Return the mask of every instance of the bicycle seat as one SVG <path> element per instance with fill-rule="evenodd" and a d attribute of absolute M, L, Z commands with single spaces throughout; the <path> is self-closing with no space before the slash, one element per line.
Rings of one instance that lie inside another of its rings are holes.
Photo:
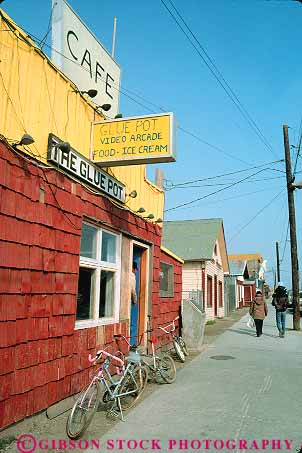
<path fill-rule="evenodd" d="M 135 352 L 134 351 L 130 349 L 128 356 L 126 357 L 126 361 L 132 363 L 140 363 L 141 359 L 141 357 L 139 353 Z"/>
<path fill-rule="evenodd" d="M 129 349 L 131 350 L 129 351 L 134 351 L 135 352 L 137 350 L 138 346 L 136 345 L 131 345 Z"/>

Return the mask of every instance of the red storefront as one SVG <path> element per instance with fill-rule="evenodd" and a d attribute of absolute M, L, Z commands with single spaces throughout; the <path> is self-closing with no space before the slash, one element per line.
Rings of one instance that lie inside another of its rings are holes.
<path fill-rule="evenodd" d="M 158 325 L 168 323 L 178 315 L 181 302 L 181 262 L 161 249 L 161 229 L 157 224 L 146 221 L 108 197 L 96 193 L 70 177 L 16 152 L 2 139 L 0 145 L 0 358 L 0 427 L 6 426 L 47 408 L 54 403 L 79 391 L 88 379 L 89 369 L 88 354 L 112 342 L 114 332 L 129 335 L 130 303 L 129 277 L 134 253 L 140 256 L 140 273 L 138 329 L 140 333 L 146 329 L 147 316 L 151 315 L 155 335 L 159 335 Z M 160 281 L 167 269 L 168 280 Z M 90 299 L 88 309 L 82 302 Z M 101 251 L 93 253 L 97 243 Z"/>

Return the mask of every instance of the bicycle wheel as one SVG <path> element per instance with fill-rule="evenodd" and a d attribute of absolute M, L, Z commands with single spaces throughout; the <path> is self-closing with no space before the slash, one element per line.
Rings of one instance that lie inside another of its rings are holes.
<path fill-rule="evenodd" d="M 157 361 L 158 373 L 164 382 L 169 384 L 174 382 L 176 378 L 176 369 L 175 364 L 173 358 L 169 355 L 167 354 L 162 357 L 157 359 Z"/>
<path fill-rule="evenodd" d="M 66 432 L 69 438 L 76 439 L 82 435 L 87 428 L 91 421 L 93 416 L 97 409 L 100 396 L 100 391 L 98 382 L 93 382 L 86 387 L 81 393 L 73 407 L 69 416 L 67 420 L 66 427 Z"/>
<path fill-rule="evenodd" d="M 132 374 L 127 374 L 125 378 L 122 382 L 119 389 L 119 394 L 130 392 L 133 392 L 120 397 L 120 402 L 122 410 L 126 410 L 132 407 L 138 400 L 142 393 L 145 389 L 147 383 L 148 377 L 148 371 L 146 366 L 137 366 L 131 370 Z"/>
<path fill-rule="evenodd" d="M 178 338 L 174 337 L 173 339 L 173 343 L 174 349 L 178 358 L 179 358 L 181 362 L 185 362 L 185 358 L 186 358 L 183 350 L 179 342 Z"/>
<path fill-rule="evenodd" d="M 181 347 L 182 347 L 184 353 L 187 357 L 189 355 L 186 344 L 183 338 L 182 337 L 178 337 L 179 342 Z"/>

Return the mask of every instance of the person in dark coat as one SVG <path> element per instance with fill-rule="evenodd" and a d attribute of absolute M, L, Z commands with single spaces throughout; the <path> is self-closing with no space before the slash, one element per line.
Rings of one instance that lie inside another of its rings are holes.
<path fill-rule="evenodd" d="M 276 323 L 280 338 L 284 338 L 285 334 L 286 322 L 286 312 L 288 305 L 288 295 L 286 287 L 284 286 L 282 282 L 279 282 L 277 287 L 272 297 L 273 299 L 272 304 L 276 310 Z"/>
<path fill-rule="evenodd" d="M 266 302 L 265 302 L 261 291 L 257 289 L 255 297 L 251 303 L 249 312 L 250 314 L 253 318 L 255 322 L 256 332 L 257 337 L 260 337 L 262 334 L 263 325 L 263 321 L 267 315 L 268 314 L 268 310 Z"/>

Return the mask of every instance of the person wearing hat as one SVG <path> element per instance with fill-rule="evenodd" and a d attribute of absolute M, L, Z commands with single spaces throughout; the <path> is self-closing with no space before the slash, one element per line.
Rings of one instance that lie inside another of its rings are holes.
<path fill-rule="evenodd" d="M 257 337 L 260 337 L 262 334 L 263 325 L 263 321 L 267 315 L 268 314 L 268 310 L 266 302 L 264 300 L 261 290 L 257 290 L 256 293 L 255 297 L 251 303 L 249 312 L 252 317 L 253 317 L 255 324 Z"/>
<path fill-rule="evenodd" d="M 286 287 L 284 286 L 282 282 L 279 282 L 277 287 L 272 297 L 273 298 L 272 303 L 276 310 L 276 325 L 279 332 L 279 337 L 283 339 L 285 335 L 286 317 L 286 312 L 288 305 L 288 295 Z"/>

